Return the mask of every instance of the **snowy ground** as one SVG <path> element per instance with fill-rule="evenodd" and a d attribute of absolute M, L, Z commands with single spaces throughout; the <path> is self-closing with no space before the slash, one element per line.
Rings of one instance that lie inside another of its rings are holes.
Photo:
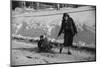
<path fill-rule="evenodd" d="M 12 40 L 12 58 L 11 56 L 12 61 L 12 65 L 26 65 L 39 64 L 43 64 L 54 63 L 69 62 L 84 61 L 94 61 L 95 59 L 95 53 L 92 53 L 88 51 L 82 50 L 72 49 L 74 48 L 71 49 L 72 55 L 68 55 L 67 52 L 67 48 L 64 48 L 62 54 L 59 53 L 59 48 L 53 48 L 51 52 L 40 52 L 39 54 L 38 50 L 37 45 L 36 43 L 28 43 L 27 41 L 27 43 L 23 41 L 20 41 Z"/>
<path fill-rule="evenodd" d="M 83 50 L 84 49 L 71 48 L 72 55 L 68 55 L 67 52 L 67 48 L 64 48 L 62 54 L 59 53 L 59 49 L 58 47 L 54 48 L 53 48 L 51 52 L 40 52 L 40 53 L 38 52 L 37 43 L 31 43 L 24 41 L 12 40 L 12 56 L 11 54 L 12 65 L 27 65 L 40 64 L 57 63 L 65 62 L 88 61 L 94 61 L 95 59 L 95 51 L 92 52 L 93 51 Z M 49 28 L 50 30 L 51 31 L 51 29 L 54 24 L 54 26 L 56 25 L 60 25 L 62 18 L 62 14 L 66 12 L 79 11 L 89 10 L 92 8 L 86 7 L 81 7 L 83 8 L 73 9 L 65 9 L 65 8 L 58 11 L 55 10 L 51 11 L 41 11 L 31 12 L 27 12 L 20 14 L 12 13 L 12 29 L 14 29 L 15 33 L 17 29 L 17 33 L 14 34 L 27 35 L 27 37 L 31 37 L 36 35 L 39 36 L 38 34 L 43 34 L 39 31 L 43 31 L 42 32 L 44 31 L 40 30 L 41 28 L 41 24 L 45 24 L 44 27 L 47 26 L 48 30 Z M 93 28 L 93 24 L 95 27 L 95 11 L 94 9 L 90 11 L 89 11 L 73 13 L 70 13 L 71 17 L 74 19 L 75 23 L 75 24 L 79 26 L 79 29 L 82 29 L 80 33 L 78 33 L 78 36 L 76 40 L 80 41 L 79 44 L 83 45 L 81 44 L 83 43 L 84 45 L 83 41 L 84 42 L 83 40 L 90 42 L 89 49 L 92 45 L 91 43 L 94 42 L 93 45 L 93 49 L 95 50 L 95 29 Z M 57 30 L 59 31 L 58 26 L 57 29 L 55 28 L 54 33 L 52 35 L 53 39 L 56 33 L 57 35 Z M 40 29 L 33 29 L 35 28 L 32 28 L 37 26 L 33 24 L 37 24 L 38 25 L 37 27 L 39 27 L 38 23 L 39 24 L 40 24 Z M 82 41 L 81 43 L 80 39 L 82 39 Z M 86 44 L 85 46 L 87 47 L 88 45 Z M 51 24 L 51 26 L 48 26 L 49 25 Z M 87 26 L 88 24 L 89 26 L 89 27 Z M 86 24 L 85 26 L 83 25 Z M 14 25 L 15 23 L 15 27 Z M 52 32 L 50 32 L 48 32 L 50 33 Z M 56 14 L 58 15 L 55 15 Z"/>

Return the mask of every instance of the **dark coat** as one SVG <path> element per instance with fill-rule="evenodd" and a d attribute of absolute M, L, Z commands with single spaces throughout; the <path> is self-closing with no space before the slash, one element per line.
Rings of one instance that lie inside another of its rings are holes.
<path fill-rule="evenodd" d="M 77 29 L 72 18 L 70 17 L 69 16 L 68 20 L 62 20 L 61 28 L 58 34 L 59 37 L 61 34 L 61 33 L 65 33 L 63 34 L 66 35 L 68 33 L 72 34 L 73 37 L 77 32 Z"/>
<path fill-rule="evenodd" d="M 47 50 L 46 49 L 48 50 L 52 48 L 50 44 L 50 43 L 47 38 L 45 38 L 41 40 L 38 42 L 38 47 L 43 50 Z"/>

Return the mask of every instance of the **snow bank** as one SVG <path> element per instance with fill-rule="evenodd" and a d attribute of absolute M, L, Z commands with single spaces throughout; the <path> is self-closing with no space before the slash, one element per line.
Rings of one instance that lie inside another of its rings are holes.
<path fill-rule="evenodd" d="M 18 36 L 18 34 L 22 35 L 26 37 L 39 37 L 39 36 L 44 34 L 45 33 L 49 35 L 50 37 L 55 38 L 57 35 L 59 31 L 62 19 L 62 17 L 63 13 L 68 12 L 70 15 L 74 20 L 77 27 L 77 29 L 78 27 L 80 31 L 79 32 L 83 31 L 81 32 L 84 33 L 84 32 L 86 33 L 81 35 L 81 33 L 77 35 L 80 37 L 78 38 L 79 40 L 83 40 L 87 42 L 88 41 L 87 39 L 91 40 L 88 42 L 95 41 L 95 31 L 95 27 L 94 27 L 96 22 L 94 21 L 96 20 L 95 17 L 95 8 L 89 7 L 82 7 L 78 8 L 65 8 L 60 10 L 46 11 L 29 12 L 24 13 L 15 15 L 12 16 L 12 24 L 19 24 L 12 27 L 14 28 L 15 27 L 16 27 L 14 31 L 17 31 L 13 34 L 17 34 Z M 85 37 L 83 37 L 85 39 L 82 39 L 82 35 L 83 36 L 87 36 Z M 91 34 L 92 37 L 88 36 Z M 84 25 L 85 23 L 85 27 L 84 29 Z M 63 39 L 63 34 L 62 37 Z M 88 34 L 87 32 L 88 30 Z M 93 32 L 94 34 L 92 34 Z"/>

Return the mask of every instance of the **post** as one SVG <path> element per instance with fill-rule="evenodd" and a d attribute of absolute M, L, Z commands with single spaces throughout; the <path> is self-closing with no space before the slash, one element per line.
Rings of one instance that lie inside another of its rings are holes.
<path fill-rule="evenodd" d="M 36 10 L 40 9 L 39 8 L 40 3 L 38 1 L 36 4 Z"/>
<path fill-rule="evenodd" d="M 27 7 L 26 6 L 26 2 L 24 0 L 23 2 L 23 8 Z"/>
<path fill-rule="evenodd" d="M 58 2 L 57 6 L 57 10 L 60 10 L 60 4 Z"/>
<path fill-rule="evenodd" d="M 31 7 L 32 5 L 32 9 L 34 9 L 34 5 L 32 1 Z"/>
<path fill-rule="evenodd" d="M 21 1 L 20 4 L 21 9 L 22 8 L 26 7 L 26 2 L 25 1 Z"/>

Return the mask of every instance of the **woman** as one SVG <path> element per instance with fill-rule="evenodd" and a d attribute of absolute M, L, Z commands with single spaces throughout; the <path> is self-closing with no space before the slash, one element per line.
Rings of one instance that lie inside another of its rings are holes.
<path fill-rule="evenodd" d="M 63 46 L 66 47 L 68 47 L 68 54 L 72 54 L 71 53 L 69 50 L 70 46 L 72 46 L 73 40 L 74 35 L 77 33 L 77 30 L 73 20 L 68 14 L 69 13 L 64 13 L 63 15 L 61 28 L 59 32 L 57 37 L 58 37 L 62 34 L 60 33 L 64 33 L 64 42 Z M 62 52 L 62 48 L 61 46 L 60 53 Z"/>

